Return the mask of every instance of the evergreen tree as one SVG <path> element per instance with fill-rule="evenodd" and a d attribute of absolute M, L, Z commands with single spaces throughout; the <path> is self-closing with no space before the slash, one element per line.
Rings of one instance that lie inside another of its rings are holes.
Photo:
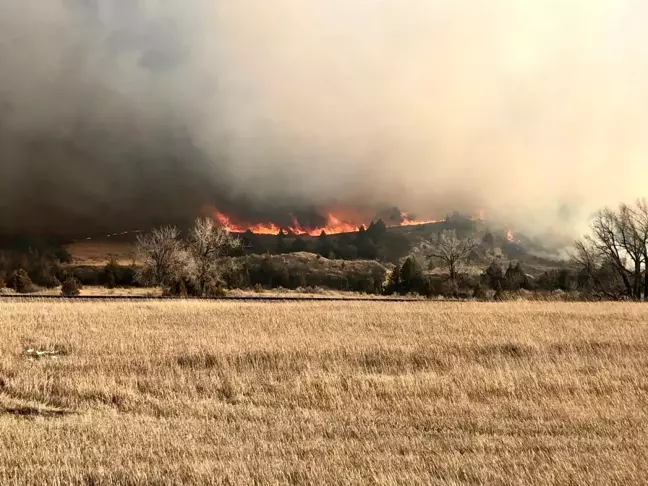
<path fill-rule="evenodd" d="M 333 246 L 329 241 L 329 239 L 325 232 L 326 231 L 322 231 L 318 239 L 317 249 L 317 253 L 322 256 L 328 258 L 330 257 L 334 250 Z"/>
<path fill-rule="evenodd" d="M 396 265 L 389 277 L 388 281 L 387 290 L 387 294 L 399 293 L 402 291 L 401 278 L 401 267 L 398 265 Z"/>
<path fill-rule="evenodd" d="M 104 268 L 103 277 L 102 279 L 104 284 L 107 288 L 111 289 L 115 288 L 118 284 L 120 277 L 120 266 L 114 258 L 111 258 Z"/>
<path fill-rule="evenodd" d="M 387 232 L 387 226 L 381 218 L 376 221 L 371 223 L 369 227 L 366 231 L 367 237 L 371 239 L 375 244 L 381 241 Z"/>
<path fill-rule="evenodd" d="M 291 246 L 291 252 L 294 252 L 292 253 L 307 251 L 307 244 L 304 240 L 304 239 L 298 236 L 299 237 L 296 237 Z"/>
<path fill-rule="evenodd" d="M 80 291 L 82 287 L 80 282 L 76 278 L 72 276 L 68 276 L 64 281 L 62 285 L 61 291 L 61 295 L 65 297 L 72 297 L 80 295 Z"/>
<path fill-rule="evenodd" d="M 28 293 L 33 292 L 36 290 L 28 274 L 24 269 L 20 268 L 12 273 L 7 284 L 8 287 L 14 290 L 19 293 Z"/>
<path fill-rule="evenodd" d="M 519 261 L 514 267 L 512 263 L 510 263 L 505 274 L 505 278 L 506 286 L 507 290 L 516 291 L 520 290 L 522 288 L 526 289 L 529 287 L 528 283 L 528 279 L 525 273 L 522 269 Z"/>
<path fill-rule="evenodd" d="M 423 279 L 423 271 L 418 261 L 412 257 L 408 257 L 403 264 L 400 271 L 400 281 L 402 289 L 406 292 L 418 292 L 421 287 Z"/>
<path fill-rule="evenodd" d="M 496 262 L 492 262 L 486 270 L 483 275 L 483 280 L 491 289 L 496 289 L 497 285 L 501 287 L 504 279 L 503 271 L 500 265 Z"/>
<path fill-rule="evenodd" d="M 286 253 L 287 249 L 287 246 L 285 240 L 285 236 L 284 231 L 280 229 L 278 235 L 277 233 L 276 251 L 279 255 L 280 254 Z"/>
<path fill-rule="evenodd" d="M 504 299 L 504 292 L 502 286 L 501 281 L 497 281 L 494 290 L 495 290 L 494 299 L 494 300 L 499 301 L 503 301 Z"/>
<path fill-rule="evenodd" d="M 486 248 L 492 249 L 494 248 L 495 242 L 493 234 L 492 234 L 489 229 L 485 234 L 483 238 L 482 243 Z"/>

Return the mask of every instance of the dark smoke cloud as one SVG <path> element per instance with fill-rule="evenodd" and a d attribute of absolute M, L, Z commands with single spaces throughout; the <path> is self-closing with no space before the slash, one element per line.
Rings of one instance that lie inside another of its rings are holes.
<path fill-rule="evenodd" d="M 648 75 L 645 26 L 648 13 L 643 3 L 623 0 L 575 0 L 571 2 L 514 2 L 502 0 L 327 1 L 123 0 L 0 0 L 0 233 L 80 234 L 149 227 L 163 223 L 186 223 L 212 205 L 243 220 L 288 223 L 292 213 L 307 225 L 319 225 L 327 210 L 334 208 L 363 219 L 395 205 L 426 218 L 440 217 L 455 209 L 469 213 L 484 209 L 489 216 L 539 230 L 547 227 L 572 232 L 596 206 L 645 195 L 647 123 L 644 113 Z"/>

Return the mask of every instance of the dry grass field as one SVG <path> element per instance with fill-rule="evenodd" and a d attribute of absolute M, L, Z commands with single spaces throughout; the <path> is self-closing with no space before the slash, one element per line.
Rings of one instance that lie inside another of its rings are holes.
<path fill-rule="evenodd" d="M 648 306 L 633 304 L 499 303 L 373 303 L 91 302 L 0 302 L 0 485 L 301 484 L 448 484 L 453 485 L 646 484 L 648 479 Z"/>
<path fill-rule="evenodd" d="M 136 247 L 134 241 L 119 241 L 116 237 L 112 241 L 98 240 L 79 241 L 66 246 L 67 251 L 71 254 L 73 263 L 78 265 L 97 266 L 103 266 L 107 264 L 111 258 L 121 265 L 127 266 L 131 265 L 136 258 Z"/>

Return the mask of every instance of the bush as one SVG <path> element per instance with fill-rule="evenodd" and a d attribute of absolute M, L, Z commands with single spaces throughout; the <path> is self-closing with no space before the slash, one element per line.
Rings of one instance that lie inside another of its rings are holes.
<path fill-rule="evenodd" d="M 73 268 L 72 272 L 74 277 L 84 286 L 96 286 L 101 285 L 103 272 L 103 268 L 99 267 L 87 266 L 78 266 Z"/>
<path fill-rule="evenodd" d="M 449 278 L 443 285 L 443 296 L 449 298 L 459 298 L 459 289 L 458 285 L 456 281 Z"/>
<path fill-rule="evenodd" d="M 214 279 L 210 279 L 205 285 L 204 292 L 202 297 L 217 298 L 226 296 L 226 291 L 223 285 L 219 281 Z"/>
<path fill-rule="evenodd" d="M 577 277 L 571 274 L 570 270 L 564 269 L 559 270 L 551 270 L 543 274 L 538 278 L 537 285 L 538 289 L 548 291 L 560 290 L 566 292 L 572 291 L 577 288 Z"/>
<path fill-rule="evenodd" d="M 200 296 L 200 291 L 193 281 L 186 277 L 179 277 L 172 280 L 164 290 L 163 295 L 169 297 L 175 297 L 184 298 Z"/>
<path fill-rule="evenodd" d="M 8 284 L 8 287 L 14 290 L 19 293 L 31 293 L 36 291 L 36 289 L 27 273 L 24 269 L 19 269 L 14 271 L 10 277 Z"/>
<path fill-rule="evenodd" d="M 68 276 L 64 281 L 62 285 L 61 291 L 61 295 L 67 297 L 72 297 L 80 295 L 80 291 L 82 287 L 81 283 L 73 276 Z"/>
<path fill-rule="evenodd" d="M 72 259 L 71 255 L 68 250 L 62 247 L 56 250 L 54 254 L 57 259 L 58 259 L 60 263 L 71 263 Z"/>
<path fill-rule="evenodd" d="M 51 289 L 55 288 L 61 285 L 61 283 L 57 277 L 54 274 L 47 271 L 42 272 L 35 280 L 37 284 L 43 287 Z"/>
<path fill-rule="evenodd" d="M 484 288 L 481 284 L 477 284 L 477 285 L 474 290 L 474 298 L 481 301 L 486 300 L 488 300 L 488 294 Z"/>
<path fill-rule="evenodd" d="M 174 297 L 185 298 L 189 297 L 189 293 L 187 287 L 187 285 L 184 279 L 178 279 L 171 282 L 169 286 L 163 290 L 163 296 L 168 297 Z"/>
<path fill-rule="evenodd" d="M 505 300 L 505 297 L 503 289 L 501 284 L 498 280 L 494 289 L 495 291 L 494 297 L 493 297 L 495 301 L 501 301 Z"/>
<path fill-rule="evenodd" d="M 119 277 L 120 267 L 115 259 L 111 258 L 104 268 L 102 279 L 105 287 L 111 289 L 116 288 Z"/>
<path fill-rule="evenodd" d="M 443 288 L 443 283 L 436 277 L 425 275 L 419 263 L 413 257 L 408 257 L 402 266 L 396 266 L 390 276 L 384 290 L 385 294 L 390 295 L 397 293 L 403 295 L 414 293 L 427 297 L 430 297 L 444 293 Z"/>
<path fill-rule="evenodd" d="M 482 275 L 482 283 L 483 283 L 495 291 L 498 285 L 501 287 L 504 281 L 504 273 L 500 265 L 496 262 L 492 262 Z"/>
<path fill-rule="evenodd" d="M 99 282 L 104 286 L 111 289 L 117 287 L 130 287 L 136 285 L 136 271 L 134 267 L 130 266 L 126 267 L 121 265 L 113 258 L 111 258 L 104 268 L 99 277 Z"/>
<path fill-rule="evenodd" d="M 504 281 L 505 286 L 506 290 L 517 291 L 521 289 L 530 290 L 530 283 L 528 277 L 522 269 L 519 261 L 514 267 L 511 262 L 505 274 Z"/>
<path fill-rule="evenodd" d="M 420 291 L 418 293 L 423 296 L 427 298 L 431 298 L 437 295 L 441 295 L 443 292 L 443 288 L 444 282 L 440 277 L 436 276 L 427 276 L 422 279 Z"/>

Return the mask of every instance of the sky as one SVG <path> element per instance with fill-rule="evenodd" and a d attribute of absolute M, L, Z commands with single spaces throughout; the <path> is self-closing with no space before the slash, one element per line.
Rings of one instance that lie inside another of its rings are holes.
<path fill-rule="evenodd" d="M 370 219 L 383 208 L 396 206 L 421 218 L 437 218 L 455 210 L 496 219 L 527 232 L 558 231 L 572 236 L 584 231 L 588 216 L 600 207 L 647 196 L 648 122 L 642 111 L 648 99 L 648 5 L 631 0 L 537 0 L 330 0 L 326 1 L 124 0 L 0 0 L 0 232 L 45 234 L 119 230 L 190 221 L 207 208 L 217 208 L 244 222 L 287 222 L 295 213 L 310 225 L 331 210 L 353 219 Z"/>

